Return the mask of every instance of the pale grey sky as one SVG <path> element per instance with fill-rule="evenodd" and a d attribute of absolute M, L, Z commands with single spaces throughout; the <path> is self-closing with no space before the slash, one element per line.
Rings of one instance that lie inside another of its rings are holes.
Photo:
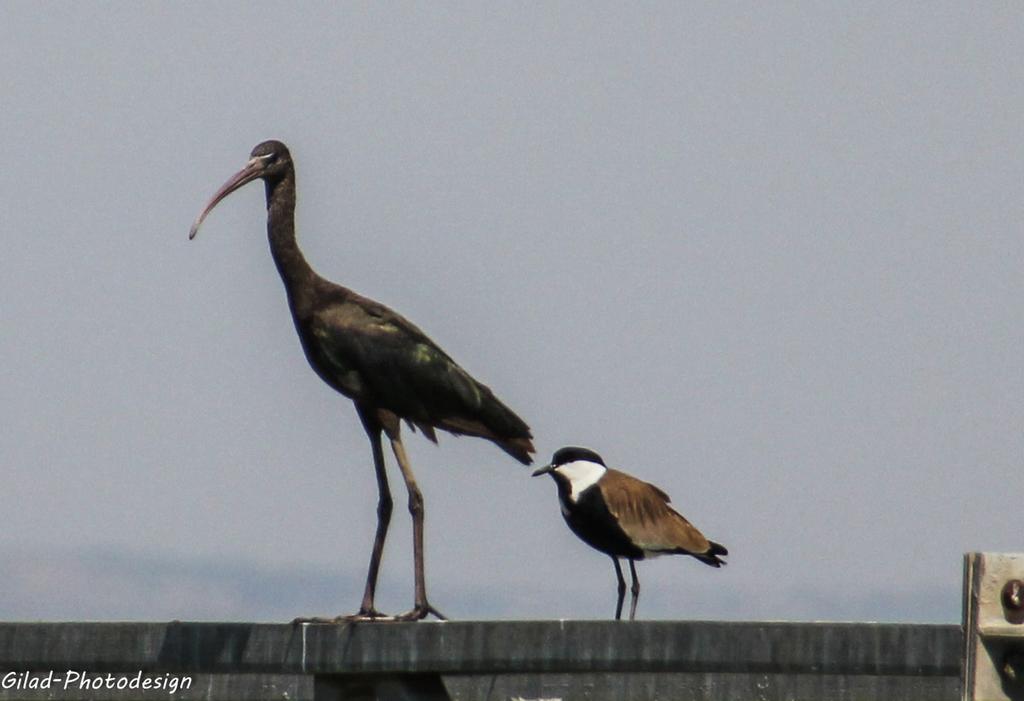
<path fill-rule="evenodd" d="M 671 3 L 172 4 L 6 3 L 0 9 L 0 128 L 6 135 L 0 182 L 5 258 L 0 301 L 1 619 L 279 619 L 350 612 L 357 608 L 375 523 L 375 487 L 368 445 L 349 401 L 322 385 L 301 353 L 266 243 L 263 188 L 252 184 L 219 206 L 192 243 L 185 236 L 202 204 L 264 138 L 286 141 L 298 165 L 300 244 L 319 273 L 398 309 L 531 423 L 542 460 L 565 443 L 591 446 L 611 464 L 661 485 L 696 526 L 730 548 L 730 565 L 719 571 L 676 557 L 642 564 L 641 618 L 958 620 L 961 555 L 966 550 L 1019 550 L 1024 432 L 1024 132 L 1024 8 L 1018 3 Z M 411 435 L 406 442 L 427 501 L 427 579 L 433 603 L 452 617 L 610 617 L 615 602 L 611 563 L 576 540 L 561 521 L 554 488 L 482 440 L 442 436 L 439 448 Z M 413 594 L 409 520 L 399 507 L 387 545 L 379 605 L 405 611 Z"/>

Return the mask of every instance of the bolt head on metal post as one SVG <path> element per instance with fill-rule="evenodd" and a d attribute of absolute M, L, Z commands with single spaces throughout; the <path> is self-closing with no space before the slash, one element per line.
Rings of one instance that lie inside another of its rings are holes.
<path fill-rule="evenodd" d="M 1003 588 L 1002 595 L 1003 605 L 1007 608 L 1018 610 L 1024 608 L 1024 583 L 1020 580 L 1014 579 L 1008 581 Z"/>
<path fill-rule="evenodd" d="M 1017 579 L 1011 579 L 1003 586 L 1001 594 L 1001 600 L 1007 621 L 1016 624 L 1024 623 L 1024 581 Z"/>
<path fill-rule="evenodd" d="M 1019 650 L 1015 650 L 1011 649 L 1003 659 L 1002 666 L 1000 672 L 1005 684 L 1011 688 L 1020 689 L 1024 683 L 1024 654 Z"/>

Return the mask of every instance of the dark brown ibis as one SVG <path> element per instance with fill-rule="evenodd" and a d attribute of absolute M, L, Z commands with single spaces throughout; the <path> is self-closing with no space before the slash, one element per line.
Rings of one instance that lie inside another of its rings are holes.
<path fill-rule="evenodd" d="M 294 223 L 296 188 L 294 164 L 285 144 L 272 140 L 256 145 L 247 164 L 215 193 L 193 224 L 188 238 L 193 239 L 206 216 L 226 196 L 255 179 L 264 180 L 267 206 L 267 228 L 271 253 L 285 286 L 288 303 L 301 344 L 310 365 L 324 382 L 352 400 L 370 441 L 379 494 L 378 520 L 361 608 L 351 619 L 419 620 L 430 614 L 444 618 L 428 601 L 425 587 L 423 543 L 424 504 L 400 436 L 401 420 L 436 443 L 435 429 L 488 439 L 520 462 L 529 465 L 534 450 L 528 425 L 493 395 L 491 389 L 476 380 L 410 321 L 387 307 L 319 276 L 308 264 L 297 244 Z M 382 431 L 388 437 L 408 492 L 408 507 L 413 519 L 415 588 L 414 609 L 399 616 L 385 617 L 374 608 L 375 587 L 392 508 L 381 437 Z"/>

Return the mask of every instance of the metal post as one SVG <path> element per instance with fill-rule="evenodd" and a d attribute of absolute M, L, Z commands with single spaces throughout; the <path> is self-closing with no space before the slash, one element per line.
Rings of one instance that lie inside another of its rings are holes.
<path fill-rule="evenodd" d="M 964 600 L 963 604 L 964 658 L 962 696 L 963 701 L 985 701 L 1024 700 L 1024 554 L 967 553 L 964 560 Z"/>

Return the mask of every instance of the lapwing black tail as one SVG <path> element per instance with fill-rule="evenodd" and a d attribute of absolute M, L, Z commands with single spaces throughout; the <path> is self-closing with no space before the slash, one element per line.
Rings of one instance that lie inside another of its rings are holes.
<path fill-rule="evenodd" d="M 706 564 L 717 568 L 728 563 L 718 556 L 728 556 L 728 550 L 722 545 L 713 541 L 709 541 L 709 548 L 706 552 L 699 554 L 693 554 L 693 556 Z"/>

